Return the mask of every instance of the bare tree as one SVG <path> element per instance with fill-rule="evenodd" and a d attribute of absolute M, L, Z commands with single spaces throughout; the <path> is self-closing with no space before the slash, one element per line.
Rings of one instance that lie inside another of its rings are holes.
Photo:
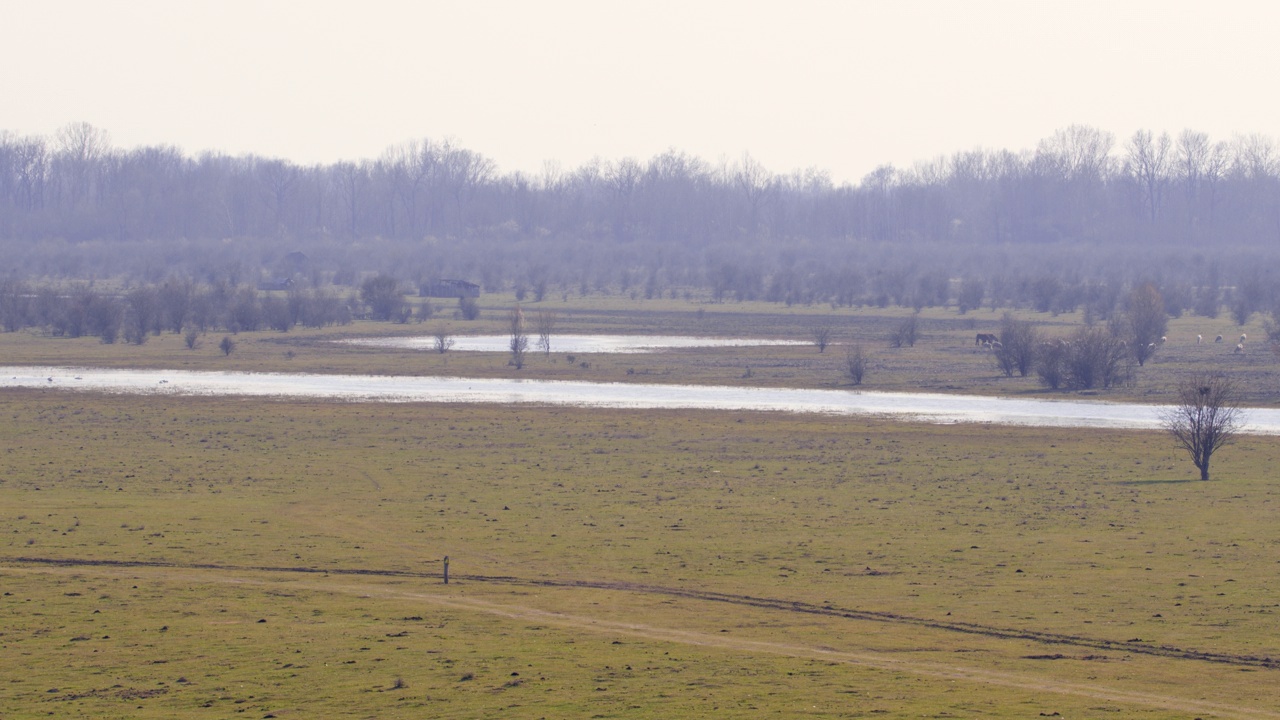
<path fill-rule="evenodd" d="M 890 338 L 890 346 L 896 348 L 900 348 L 905 346 L 913 347 L 918 337 L 918 321 L 919 313 L 916 312 L 901 321 Z"/>
<path fill-rule="evenodd" d="M 1157 138 L 1149 131 L 1140 129 L 1132 137 L 1127 146 L 1128 156 L 1126 162 L 1126 169 L 1137 184 L 1141 192 L 1144 210 L 1150 222 L 1154 223 L 1158 218 L 1163 202 L 1164 190 L 1171 178 L 1173 161 L 1172 154 L 1172 141 L 1167 133 L 1163 133 Z"/>
<path fill-rule="evenodd" d="M 219 348 L 223 351 L 224 355 L 228 356 L 233 352 L 236 347 L 236 342 L 229 336 L 224 336 L 219 344 Z"/>
<path fill-rule="evenodd" d="M 846 356 L 845 369 L 846 374 L 854 385 L 861 385 L 863 381 L 869 363 L 868 358 L 860 344 L 856 344 L 850 348 Z"/>
<path fill-rule="evenodd" d="M 1034 365 L 1038 334 L 1034 326 L 1030 321 L 1018 320 L 1006 312 L 1002 319 L 998 342 L 993 343 L 993 356 L 996 363 L 1005 376 L 1011 377 L 1015 371 L 1022 377 L 1026 377 Z"/>
<path fill-rule="evenodd" d="M 1170 407 L 1161 414 L 1161 422 L 1164 428 L 1191 457 L 1194 464 L 1200 471 L 1201 480 L 1210 480 L 1209 469 L 1211 457 L 1217 450 L 1233 441 L 1243 421 L 1237 388 L 1231 378 L 1219 373 L 1196 373 L 1178 385 L 1178 403 Z"/>
<path fill-rule="evenodd" d="M 442 326 L 437 329 L 433 335 L 433 349 L 437 352 L 442 354 L 448 351 L 454 346 L 455 342 L 446 327 Z"/>
<path fill-rule="evenodd" d="M 733 169 L 731 175 L 732 181 L 743 193 L 749 209 L 749 221 L 748 232 L 754 235 L 759 224 L 761 206 L 769 197 L 774 187 L 774 180 L 770 172 L 758 161 L 751 157 L 749 153 L 744 153 L 740 162 Z"/>
<path fill-rule="evenodd" d="M 1207 171 L 1212 149 L 1209 137 L 1206 133 L 1186 129 L 1177 137 L 1175 165 L 1177 178 L 1181 181 L 1185 195 L 1186 213 L 1186 221 L 1189 231 L 1193 229 L 1197 219 L 1196 207 L 1199 193 Z"/>
<path fill-rule="evenodd" d="M 551 338 L 556 328 L 558 318 L 556 312 L 549 310 L 539 310 L 535 317 L 535 329 L 538 335 L 538 348 L 543 351 L 545 355 L 549 356 L 551 345 Z"/>
<path fill-rule="evenodd" d="M 95 167 L 110 150 L 109 134 L 85 122 L 76 122 L 61 128 L 56 134 L 56 159 L 63 177 L 66 208 L 77 210 L 83 202 L 88 201 Z"/>
<path fill-rule="evenodd" d="M 1162 296 L 1153 284 L 1148 282 L 1137 287 L 1130 293 L 1125 317 L 1127 322 L 1127 338 L 1134 358 L 1141 367 L 1155 352 L 1166 332 L 1168 316 Z"/>
<path fill-rule="evenodd" d="M 344 161 L 333 166 L 333 178 L 342 197 L 348 217 L 350 235 L 353 239 L 359 237 L 359 228 L 358 221 L 363 208 L 364 197 L 369 188 L 371 177 L 371 163 L 367 161 L 356 163 Z"/>
<path fill-rule="evenodd" d="M 477 190 L 491 181 L 497 169 L 494 161 L 474 151 L 454 145 L 452 141 L 446 140 L 439 149 L 439 170 L 442 183 L 454 200 L 456 224 L 454 230 L 461 231 L 466 227 L 466 211 Z"/>
<path fill-rule="evenodd" d="M 830 344 L 831 336 L 833 332 L 833 327 L 829 324 L 822 324 L 811 328 L 811 335 L 814 345 L 817 347 L 820 354 L 824 352 L 826 347 Z"/>
<path fill-rule="evenodd" d="M 525 321 L 521 308 L 517 305 L 510 312 L 508 316 L 508 326 L 510 333 L 509 347 L 511 354 L 511 359 L 508 363 L 520 370 L 523 366 L 525 357 L 528 347 L 528 338 L 525 326 Z"/>
<path fill-rule="evenodd" d="M 958 313 L 965 314 L 968 310 L 980 308 L 986 291 L 986 281 L 980 278 L 971 277 L 963 280 L 957 298 Z"/>

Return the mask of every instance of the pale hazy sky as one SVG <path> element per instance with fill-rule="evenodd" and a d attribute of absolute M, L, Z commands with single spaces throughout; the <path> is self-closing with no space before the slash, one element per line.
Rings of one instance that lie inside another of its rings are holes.
<path fill-rule="evenodd" d="M 192 155 L 208 150 L 273 156 L 308 163 L 377 158 L 387 147 L 413 138 L 449 138 L 496 161 L 501 171 L 539 172 L 547 159 L 572 169 L 593 158 L 646 160 L 672 146 L 713 162 L 749 154 L 777 173 L 816 165 L 838 181 L 856 181 L 881 163 L 900 166 L 973 147 L 1023 149 L 1076 122 L 1114 132 L 1119 144 L 1138 128 L 1175 133 L 1188 126 L 1224 140 L 1239 132 L 1280 136 L 1280 95 L 1274 84 L 1280 65 L 1280 2 L 954 0 L 861 2 L 709 0 L 623 2 L 550 0 L 437 2 L 215 0 L 0 0 L 0 130 L 49 136 L 71 121 L 85 121 L 108 132 L 117 147 L 172 143 Z"/>

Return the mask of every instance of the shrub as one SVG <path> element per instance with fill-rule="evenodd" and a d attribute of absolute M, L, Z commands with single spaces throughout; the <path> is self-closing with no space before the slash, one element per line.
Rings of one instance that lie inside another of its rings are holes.
<path fill-rule="evenodd" d="M 846 356 L 845 371 L 853 385 L 861 385 L 863 381 L 868 365 L 868 359 L 861 345 L 854 345 L 848 352 Z"/>
<path fill-rule="evenodd" d="M 895 348 L 900 348 L 906 346 L 913 347 L 918 337 L 918 312 L 913 314 L 901 321 L 890 338 L 890 345 Z"/>
<path fill-rule="evenodd" d="M 1034 367 L 1035 356 L 1038 334 L 1033 324 L 1029 321 L 1018 320 L 1009 313 L 1005 313 L 1002 319 L 998 342 L 993 350 L 993 356 L 997 365 L 1006 377 L 1011 377 L 1015 371 L 1022 377 L 1026 377 Z"/>
<path fill-rule="evenodd" d="M 1064 359 L 1063 371 L 1065 387 L 1077 390 L 1108 388 L 1121 384 L 1129 378 L 1129 354 L 1124 340 L 1109 329 L 1097 328 L 1082 328 L 1071 336 Z"/>

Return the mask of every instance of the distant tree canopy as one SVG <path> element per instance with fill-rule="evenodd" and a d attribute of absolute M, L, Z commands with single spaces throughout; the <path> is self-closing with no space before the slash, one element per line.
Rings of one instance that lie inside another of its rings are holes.
<path fill-rule="evenodd" d="M 824 171 L 813 168 L 776 175 L 749 156 L 716 165 L 672 149 L 645 161 L 595 161 L 570 172 L 550 168 L 537 177 L 498 173 L 493 160 L 448 141 L 416 140 L 389 147 L 379 159 L 304 167 L 279 159 L 206 153 L 192 159 L 171 146 L 113 149 L 106 133 L 83 123 L 70 125 L 51 138 L 0 131 L 0 235 L 7 238 L 84 240 L 329 236 L 415 239 L 497 233 L 529 238 L 547 232 L 620 242 L 643 240 L 688 241 L 705 244 L 757 237 L 1013 243 L 1102 240 L 1206 241 L 1274 237 L 1280 152 L 1272 138 L 1256 134 L 1213 143 L 1206 134 L 1187 130 L 1174 137 L 1141 129 L 1119 147 L 1110 133 L 1081 125 L 1060 130 L 1030 151 L 974 150 L 915 164 L 911 169 L 882 166 L 855 184 L 834 185 Z"/>
<path fill-rule="evenodd" d="M 533 288 L 538 300 L 551 284 L 566 292 L 618 291 L 651 297 L 690 287 L 706 288 L 714 300 L 893 304 L 918 308 L 952 302 L 967 309 L 1020 303 L 1048 313 L 1087 308 L 1105 318 L 1140 278 L 1153 281 L 1172 310 L 1194 307 L 1214 315 L 1224 303 L 1238 318 L 1273 305 L 1280 207 L 1280 151 L 1272 139 L 1256 134 L 1219 142 L 1192 130 L 1173 136 L 1141 130 L 1122 143 L 1099 129 L 1072 125 L 1041 141 L 1034 150 L 972 150 L 901 169 L 883 165 L 856 183 L 835 184 L 818 168 L 775 174 L 748 155 L 715 164 L 673 149 L 644 160 L 594 161 L 573 170 L 550 165 L 538 176 L 499 172 L 493 160 L 450 141 L 416 140 L 392 146 L 376 159 L 305 166 L 278 159 L 206 153 L 193 158 L 170 146 L 115 149 L 105 132 L 80 122 L 47 138 L 0 131 L 0 251 L 9 273 L 21 278 L 90 279 L 107 276 L 155 284 L 172 275 L 207 284 L 252 284 L 288 275 L 314 286 L 331 283 L 359 288 L 364 276 L 384 273 L 413 284 L 440 278 L 470 278 L 488 290 Z"/>

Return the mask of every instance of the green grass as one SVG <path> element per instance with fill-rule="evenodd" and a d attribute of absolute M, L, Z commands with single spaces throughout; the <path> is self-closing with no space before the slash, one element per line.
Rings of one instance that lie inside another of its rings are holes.
<path fill-rule="evenodd" d="M 1215 457 L 1215 481 L 1204 483 L 1161 433 L 922 425 L 782 414 L 355 404 L 222 398 L 150 398 L 10 390 L 0 396 L 0 651 L 21 672 L 0 679 L 0 716 L 223 717 L 238 710 L 255 717 L 692 717 L 1025 717 L 1058 712 L 1067 717 L 1258 717 L 1273 713 L 1277 669 L 1248 658 L 1280 658 L 1275 620 L 1280 498 L 1271 472 L 1280 451 L 1269 438 L 1246 438 Z M 444 555 L 450 556 L 453 583 L 439 581 Z M 116 564 L 25 562 L 17 559 L 109 561 Z"/>

